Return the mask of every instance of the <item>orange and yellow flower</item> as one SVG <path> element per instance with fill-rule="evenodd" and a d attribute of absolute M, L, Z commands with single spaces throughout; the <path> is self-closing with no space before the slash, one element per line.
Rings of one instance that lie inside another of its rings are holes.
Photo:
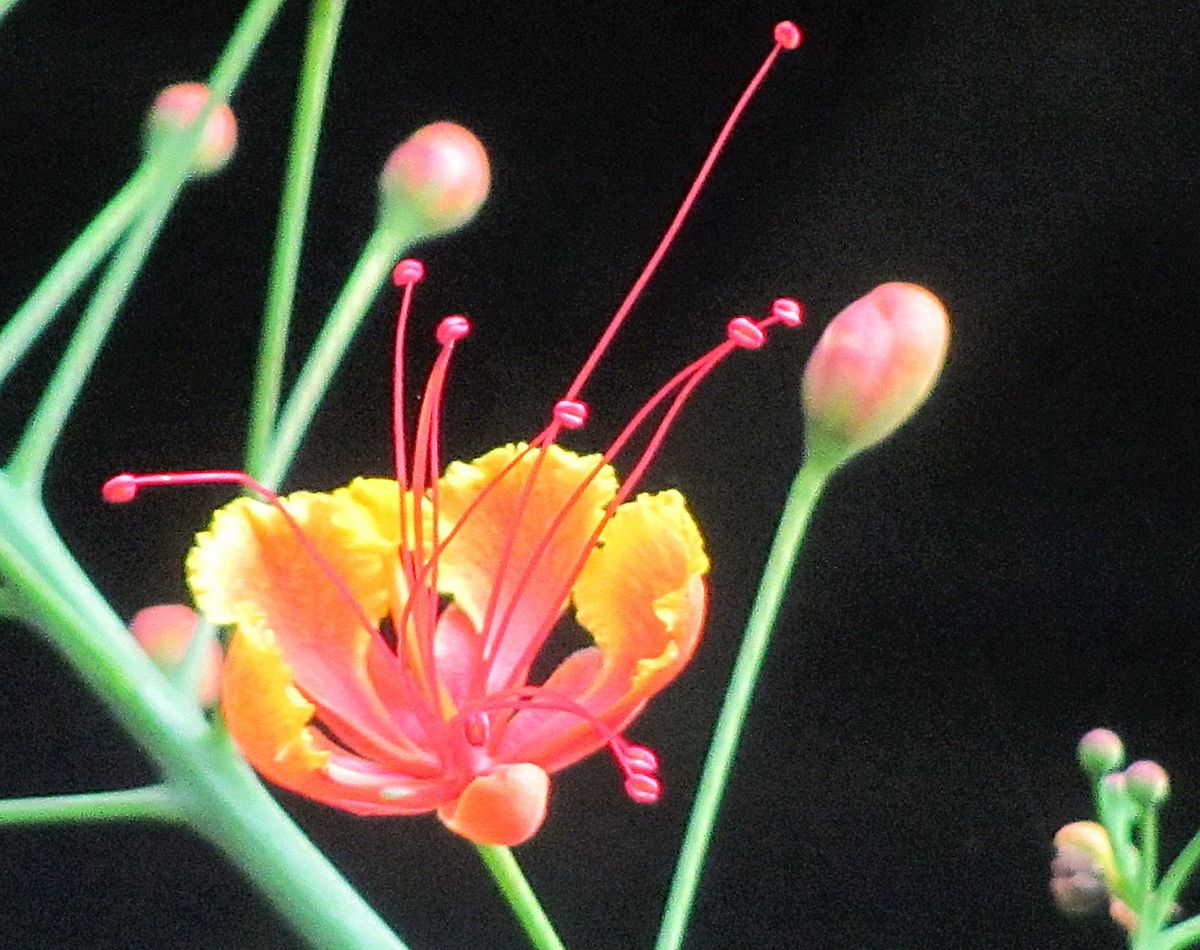
<path fill-rule="evenodd" d="M 231 734 L 251 763 L 268 779 L 303 795 L 359 814 L 394 815 L 436 811 L 446 826 L 478 843 L 515 844 L 534 834 L 544 818 L 550 775 L 610 743 L 636 797 L 638 787 L 654 791 L 653 756 L 617 735 L 687 663 L 702 631 L 707 561 L 699 531 L 678 491 L 642 494 L 605 515 L 619 490 L 615 474 L 598 456 L 580 456 L 561 448 L 508 445 L 469 463 L 453 463 L 422 499 L 387 479 L 358 479 L 331 493 L 297 493 L 280 500 L 295 526 L 275 507 L 243 497 L 220 509 L 188 557 L 188 576 L 199 607 L 213 622 L 235 625 L 223 676 L 223 712 Z M 564 659 L 540 685 L 530 686 L 532 663 L 552 630 L 570 609 L 594 642 Z M 330 568 L 344 583 L 351 600 L 329 579 Z M 379 631 L 381 623 L 396 636 L 391 645 Z"/>

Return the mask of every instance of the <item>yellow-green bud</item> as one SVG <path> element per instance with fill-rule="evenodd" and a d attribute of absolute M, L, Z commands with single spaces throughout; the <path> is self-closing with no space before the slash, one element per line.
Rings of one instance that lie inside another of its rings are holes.
<path fill-rule="evenodd" d="M 949 319 L 941 301 L 926 289 L 909 283 L 889 283 L 879 286 L 841 311 L 826 328 L 809 360 L 802 380 L 808 457 L 838 464 L 881 441 L 909 418 L 930 393 L 942 369 L 949 340 Z"/>
<path fill-rule="evenodd" d="M 422 127 L 391 153 L 380 176 L 380 226 L 395 229 L 409 237 L 431 237 L 455 230 L 470 221 L 482 205 L 490 187 L 490 169 L 487 154 L 479 140 L 463 126 L 443 121 Z"/>
<path fill-rule="evenodd" d="M 158 94 L 147 116 L 144 133 L 144 149 L 149 156 L 169 146 L 192 125 L 207 101 L 209 93 L 204 84 L 191 82 L 177 84 L 167 87 Z M 193 164 L 192 173 L 197 176 L 209 176 L 225 166 L 235 151 L 237 139 L 237 123 L 233 112 L 227 104 L 221 104 L 213 110 L 206 123 Z"/>
<path fill-rule="evenodd" d="M 1149 760 L 1139 760 L 1129 765 L 1124 772 L 1126 789 L 1131 799 L 1143 805 L 1158 805 L 1164 802 L 1169 794 L 1170 786 L 1168 774 L 1159 763 Z"/>

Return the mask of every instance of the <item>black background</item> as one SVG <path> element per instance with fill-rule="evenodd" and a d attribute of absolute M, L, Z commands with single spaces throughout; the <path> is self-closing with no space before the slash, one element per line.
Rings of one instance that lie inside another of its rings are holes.
<path fill-rule="evenodd" d="M 430 272 L 418 299 L 419 321 L 462 310 L 475 318 L 447 397 L 447 453 L 460 458 L 535 432 L 654 245 L 732 102 L 770 44 L 772 22 L 789 15 L 806 27 L 806 45 L 784 58 L 749 112 L 681 239 L 589 391 L 595 421 L 569 444 L 597 448 L 667 375 L 719 338 L 725 320 L 788 293 L 808 302 L 811 323 L 725 365 L 684 413 L 646 486 L 683 488 L 705 530 L 713 561 L 711 622 L 694 665 L 635 723 L 630 735 L 660 751 L 669 794 L 658 808 L 630 804 L 609 761 L 598 756 L 558 777 L 546 827 L 519 855 L 566 941 L 576 949 L 642 947 L 650 942 L 710 727 L 787 484 L 802 452 L 797 379 L 818 330 L 842 306 L 885 279 L 915 280 L 941 295 L 955 320 L 948 368 L 931 402 L 898 436 L 840 475 L 821 503 L 765 671 L 695 917 L 690 947 L 1118 948 L 1122 939 L 1103 921 L 1062 921 L 1045 896 L 1050 834 L 1087 811 L 1087 792 L 1072 763 L 1076 736 L 1097 723 L 1121 729 L 1137 754 L 1162 758 L 1176 781 L 1164 847 L 1173 854 L 1200 821 L 1196 477 L 1197 263 L 1196 14 L 1186 2 L 918 2 L 401 4 L 350 3 L 332 90 L 297 315 L 298 339 L 309 339 L 372 224 L 374 176 L 391 146 L 420 124 L 445 117 L 468 124 L 490 148 L 495 186 L 484 212 L 465 232 L 420 250 Z M 114 471 L 236 466 L 305 11 L 299 2 L 285 10 L 235 100 L 243 144 L 230 169 L 186 194 L 121 319 L 54 462 L 48 499 L 67 539 L 120 612 L 184 597 L 180 558 L 224 492 L 182 491 L 111 510 L 97 502 L 97 486 Z M 0 27 L 0 303 L 8 313 L 135 164 L 139 119 L 157 87 L 206 74 L 235 20 L 238 4 L 22 2 Z M 22 948 L 288 948 L 298 943 L 218 856 L 179 832 L 115 827 L 5 831 L 0 846 L 0 945 Z M 429 819 L 360 820 L 286 797 L 287 806 L 413 948 L 521 947 L 521 939 L 470 848 Z M 16 796 L 121 787 L 152 779 L 154 773 L 40 639 L 9 626 L 0 641 L 0 794 Z M 388 469 L 390 300 L 380 299 L 318 419 L 289 484 L 322 489 Z M 12 440 L 67 333 L 54 330 L 3 394 L 0 436 Z"/>

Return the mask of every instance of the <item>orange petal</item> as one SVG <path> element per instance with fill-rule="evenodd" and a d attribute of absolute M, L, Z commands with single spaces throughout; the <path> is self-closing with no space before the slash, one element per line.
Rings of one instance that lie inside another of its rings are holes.
<path fill-rule="evenodd" d="M 490 774 L 473 779 L 456 800 L 438 808 L 438 816 L 448 828 L 476 843 L 511 846 L 523 843 L 535 834 L 545 818 L 550 779 L 544 770 L 530 763 L 502 765 Z"/>
<path fill-rule="evenodd" d="M 616 492 L 617 481 L 610 467 L 604 464 L 575 502 L 567 503 L 600 463 L 600 456 L 580 456 L 553 445 L 542 454 L 523 445 L 509 445 L 492 451 L 471 463 L 451 463 L 438 486 L 443 537 L 487 486 L 492 486 L 477 508 L 472 510 L 439 559 L 438 589 L 451 596 L 495 650 L 495 656 L 488 685 L 491 692 L 524 683 L 526 671 L 522 658 L 548 618 L 554 620 L 563 611 L 576 567 L 605 508 Z M 487 609 L 509 538 L 514 538 L 490 631 L 484 629 Z M 525 581 L 521 580 L 553 522 L 562 519 Z M 520 518 L 522 496 L 536 464 L 537 476 Z M 512 463 L 513 468 L 500 478 L 500 473 Z"/>
<path fill-rule="evenodd" d="M 270 631 L 259 620 L 250 619 L 235 633 L 228 652 L 222 680 L 222 709 L 229 732 L 247 760 L 270 781 L 310 798 L 359 814 L 411 814 L 429 811 L 446 799 L 451 789 L 441 780 L 425 780 L 391 771 L 339 749 L 310 725 L 315 709 L 295 687 L 291 671 Z"/>
<path fill-rule="evenodd" d="M 387 654 L 386 644 L 360 621 L 350 602 L 301 543 L 280 512 L 264 504 L 243 497 L 215 512 L 209 530 L 199 535 L 187 561 L 188 579 L 199 607 L 214 623 L 246 625 L 253 618 L 270 630 L 304 694 L 341 723 L 353 725 L 360 733 L 355 748 L 390 750 L 401 756 L 419 754 L 419 748 L 396 727 L 373 687 L 367 670 L 375 654 Z M 346 489 L 332 494 L 295 493 L 282 501 L 313 546 L 337 574 L 369 620 L 377 620 L 386 611 L 391 570 L 378 538 L 365 528 L 372 520 Z"/>
<path fill-rule="evenodd" d="M 647 700 L 677 676 L 693 654 L 703 626 L 706 597 L 703 576 L 709 567 L 701 536 L 680 492 L 669 491 L 642 495 L 620 507 L 604 531 L 600 547 L 591 555 L 573 590 L 578 623 L 590 632 L 601 655 L 598 664 L 583 651 L 565 661 L 561 683 L 547 682 L 564 692 L 611 728 L 619 731 L 638 713 Z M 496 754 L 506 760 L 532 761 L 553 772 L 588 754 L 600 744 L 596 729 L 565 713 L 547 719 L 528 732 L 520 723 L 528 711 L 515 715 Z M 596 670 L 589 681 L 579 675 L 590 662 Z"/>

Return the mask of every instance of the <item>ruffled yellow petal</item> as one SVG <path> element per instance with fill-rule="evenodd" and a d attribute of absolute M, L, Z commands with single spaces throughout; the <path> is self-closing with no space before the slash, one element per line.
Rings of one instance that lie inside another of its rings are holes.
<path fill-rule="evenodd" d="M 521 659 L 548 618 L 555 619 L 564 609 L 576 567 L 607 504 L 614 497 L 618 483 L 611 467 L 604 465 L 591 477 L 601 460 L 598 455 L 580 456 L 554 445 L 543 452 L 520 445 L 509 445 L 492 451 L 472 463 L 451 463 L 438 486 L 443 536 L 463 518 L 469 506 L 487 489 L 477 508 L 471 510 L 439 560 L 438 589 L 451 596 L 485 640 L 494 642 L 495 655 L 488 685 L 493 692 L 524 682 L 526 667 Z M 512 541 L 507 570 L 503 572 L 491 631 L 484 630 L 487 607 L 511 535 Z M 523 576 L 553 523 L 562 519 L 524 581 Z M 536 477 L 522 513 L 521 499 L 536 468 Z M 572 502 L 572 495 L 583 487 L 579 497 Z"/>
<path fill-rule="evenodd" d="M 706 600 L 703 576 L 709 569 L 702 538 L 681 494 L 674 490 L 642 495 L 619 507 L 602 535 L 601 544 L 590 557 L 573 590 L 577 620 L 593 637 L 596 647 L 573 655 L 549 681 L 614 730 L 621 730 L 647 700 L 671 681 L 691 658 L 702 630 Z M 588 754 L 604 742 L 596 729 L 565 713 L 552 715 L 531 711 L 518 713 L 509 724 L 501 751 L 502 758 L 529 760 L 552 772 Z"/>

